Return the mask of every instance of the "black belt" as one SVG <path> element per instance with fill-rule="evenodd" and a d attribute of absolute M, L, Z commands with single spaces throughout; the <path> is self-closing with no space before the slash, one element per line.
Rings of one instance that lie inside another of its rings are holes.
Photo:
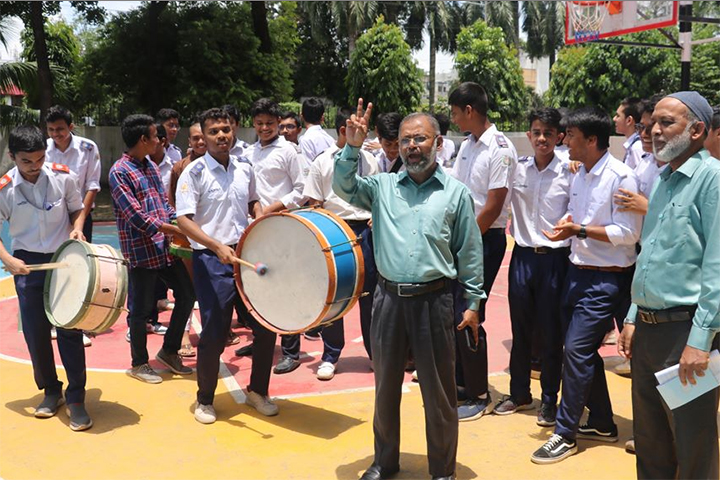
<path fill-rule="evenodd" d="M 654 324 L 673 322 L 691 321 L 697 308 L 697 304 L 692 306 L 681 306 L 663 310 L 646 310 L 638 307 L 638 317 L 643 323 Z"/>
<path fill-rule="evenodd" d="M 525 247 L 518 245 L 515 248 L 531 251 L 537 254 L 546 254 L 558 252 L 569 252 L 569 247 L 564 247 L 554 248 L 545 246 L 535 247 Z"/>
<path fill-rule="evenodd" d="M 421 283 L 398 283 L 390 281 L 378 275 L 378 282 L 387 292 L 395 294 L 400 297 L 412 297 L 422 295 L 443 289 L 447 289 L 450 285 L 450 280 L 446 278 L 443 278 L 429 282 Z"/>

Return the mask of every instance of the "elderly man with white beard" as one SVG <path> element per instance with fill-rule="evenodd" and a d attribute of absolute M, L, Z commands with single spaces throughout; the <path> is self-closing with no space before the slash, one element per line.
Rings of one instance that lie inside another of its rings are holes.
<path fill-rule="evenodd" d="M 632 306 L 626 318 L 618 349 L 621 354 L 631 359 L 633 416 L 638 478 L 719 478 L 717 413 L 720 394 L 717 388 L 680 407 L 671 410 L 659 394 L 654 373 L 679 362 L 679 380 L 690 388 L 697 384 L 697 377 L 708 375 L 709 350 L 718 346 L 720 287 L 720 166 L 702 146 L 714 112 L 706 100 L 696 92 L 678 92 L 665 97 L 656 105 L 652 118 L 654 125 L 652 131 L 654 159 L 670 165 L 661 174 L 651 194 L 641 238 L 642 247 L 632 285 Z"/>

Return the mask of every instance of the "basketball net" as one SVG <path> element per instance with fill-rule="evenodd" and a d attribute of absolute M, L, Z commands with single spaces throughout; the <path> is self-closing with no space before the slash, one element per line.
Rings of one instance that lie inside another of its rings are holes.
<path fill-rule="evenodd" d="M 600 29 L 610 7 L 617 8 L 615 4 L 621 4 L 621 2 L 597 1 L 568 1 L 567 3 L 574 34 L 577 43 L 587 42 L 599 39 Z M 622 9 L 622 5 L 618 8 Z"/>

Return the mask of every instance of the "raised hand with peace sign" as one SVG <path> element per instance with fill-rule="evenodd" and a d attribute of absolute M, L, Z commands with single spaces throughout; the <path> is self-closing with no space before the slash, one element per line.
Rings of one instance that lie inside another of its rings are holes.
<path fill-rule="evenodd" d="M 356 112 L 346 122 L 346 134 L 347 144 L 352 147 L 360 148 L 367 137 L 369 126 L 373 104 L 369 102 L 367 108 L 363 114 L 363 99 L 359 97 Z"/>

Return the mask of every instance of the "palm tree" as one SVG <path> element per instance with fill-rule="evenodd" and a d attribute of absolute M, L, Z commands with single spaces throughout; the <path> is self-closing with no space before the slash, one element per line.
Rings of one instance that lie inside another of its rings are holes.
<path fill-rule="evenodd" d="M 37 76 L 37 66 L 35 62 L 14 62 L 0 63 L 0 93 L 10 91 L 16 88 L 27 91 L 35 85 Z M 21 107 L 0 104 L 0 132 L 4 138 L 12 127 L 23 124 L 36 123 L 38 119 L 37 112 Z M 9 17 L 0 17 L 0 43 L 7 49 L 10 34 L 15 32 L 15 28 Z M 0 145 L 0 155 L 4 149 L 4 145 Z"/>
<path fill-rule="evenodd" d="M 328 9 L 338 34 L 348 39 L 348 59 L 352 56 L 356 42 L 364 30 L 372 26 L 379 11 L 379 1 L 332 1 L 328 2 L 314 1 L 311 2 L 299 2 L 299 6 L 304 9 L 310 22 L 313 34 L 324 41 L 328 41 L 328 26 L 323 22 L 327 17 Z M 394 3 L 388 8 L 395 8 Z"/>
<path fill-rule="evenodd" d="M 519 1 L 485 1 L 484 17 L 487 24 L 493 27 L 500 27 L 503 31 L 507 44 L 514 46 L 518 52 L 520 47 L 519 28 L 519 17 Z M 534 2 L 522 2 L 525 3 L 536 3 Z M 563 2 L 555 2 L 561 4 Z"/>
<path fill-rule="evenodd" d="M 524 1 L 522 6 L 524 17 L 522 28 L 527 35 L 526 51 L 531 60 L 548 56 L 550 69 L 555 62 L 556 52 L 564 43 L 564 22 L 565 10 L 562 2 L 548 1 Z"/>

